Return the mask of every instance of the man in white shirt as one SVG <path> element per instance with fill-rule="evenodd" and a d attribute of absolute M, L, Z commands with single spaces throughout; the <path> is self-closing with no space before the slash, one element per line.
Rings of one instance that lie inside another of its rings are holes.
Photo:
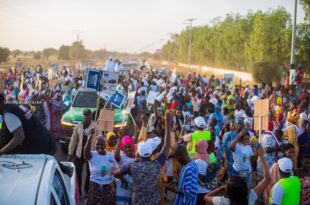
<path fill-rule="evenodd" d="M 117 59 L 115 65 L 115 72 L 120 73 L 122 73 L 124 71 L 122 62 L 121 61 Z"/>
<path fill-rule="evenodd" d="M 110 58 L 106 61 L 104 70 L 110 72 L 115 72 L 115 63 L 113 59 L 111 58 L 113 57 L 108 57 Z"/>

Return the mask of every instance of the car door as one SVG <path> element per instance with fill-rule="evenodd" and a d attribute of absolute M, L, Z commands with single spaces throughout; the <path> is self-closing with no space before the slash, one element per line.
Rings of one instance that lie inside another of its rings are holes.
<path fill-rule="evenodd" d="M 70 203 L 67 190 L 66 189 L 63 179 L 60 172 L 56 168 L 54 175 L 51 177 L 53 177 L 51 186 L 51 190 L 50 205 L 70 205 Z"/>

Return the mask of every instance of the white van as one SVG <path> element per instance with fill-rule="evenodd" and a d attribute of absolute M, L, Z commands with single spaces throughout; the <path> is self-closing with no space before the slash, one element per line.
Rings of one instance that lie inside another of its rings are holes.
<path fill-rule="evenodd" d="M 57 162 L 54 157 L 47 155 L 2 155 L 0 158 L 0 204 L 7 205 L 21 205 L 19 204 L 28 205 L 28 204 L 35 205 L 70 205 L 79 204 L 79 197 L 75 169 L 74 164 L 70 162 Z"/>

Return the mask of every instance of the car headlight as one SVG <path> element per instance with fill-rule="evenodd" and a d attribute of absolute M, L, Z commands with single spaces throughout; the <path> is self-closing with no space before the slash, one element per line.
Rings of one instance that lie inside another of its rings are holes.
<path fill-rule="evenodd" d="M 115 123 L 114 128 L 121 128 L 122 127 L 122 123 L 118 123 L 120 124 L 116 124 Z M 123 126 L 124 128 L 127 124 L 127 122 L 124 122 Z"/>
<path fill-rule="evenodd" d="M 61 123 L 62 125 L 67 126 L 73 126 L 73 125 L 70 121 L 66 120 L 63 120 L 62 118 Z"/>

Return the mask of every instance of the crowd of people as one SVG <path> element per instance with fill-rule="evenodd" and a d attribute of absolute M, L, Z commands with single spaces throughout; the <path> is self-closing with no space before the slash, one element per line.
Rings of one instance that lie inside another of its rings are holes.
<path fill-rule="evenodd" d="M 301 66 L 290 65 L 291 73 L 288 86 L 277 82 L 267 84 L 239 85 L 223 79 L 192 73 L 187 76 L 181 76 L 168 70 L 163 72 L 143 67 L 134 71 L 122 69 L 119 80 L 118 89 L 126 94 L 135 91 L 134 106 L 131 111 L 133 123 L 107 132 L 98 131 L 96 121 L 97 117 L 88 108 L 83 111 L 84 120 L 76 126 L 72 135 L 68 151 L 68 159 L 75 162 L 80 196 L 87 198 L 87 204 L 151 205 L 166 204 L 186 205 L 203 204 L 223 205 L 227 204 L 240 205 L 269 204 L 281 205 L 310 204 L 310 157 L 309 94 L 306 87 L 302 82 L 302 71 Z M 6 76 L 4 93 L 0 95 L 0 113 L 3 117 L 1 133 L 0 154 L 11 153 L 40 153 L 53 154 L 55 145 L 60 136 L 60 121 L 63 99 L 67 97 L 71 99 L 83 83 L 84 77 L 81 71 L 75 76 L 66 71 L 57 75 L 57 84 L 50 87 L 48 75 L 41 67 L 34 70 L 26 69 L 19 73 L 9 72 Z M 269 99 L 268 129 L 259 134 L 258 130 L 254 130 L 254 102 L 263 99 Z M 45 138 L 37 139 L 36 130 L 44 131 Z M 175 194 L 173 201 L 167 202 L 170 191 Z M 28 144 L 34 140 L 40 140 L 40 149 L 35 147 L 39 144 Z M 82 173 L 84 163 L 88 171 L 83 180 Z M 115 72 L 109 64 L 110 58 L 106 64 L 106 70 Z M 151 92 L 156 98 L 151 102 L 148 97 Z M 81 184 L 85 181 L 83 191 Z M 36 126 L 40 128 L 31 129 Z"/>

